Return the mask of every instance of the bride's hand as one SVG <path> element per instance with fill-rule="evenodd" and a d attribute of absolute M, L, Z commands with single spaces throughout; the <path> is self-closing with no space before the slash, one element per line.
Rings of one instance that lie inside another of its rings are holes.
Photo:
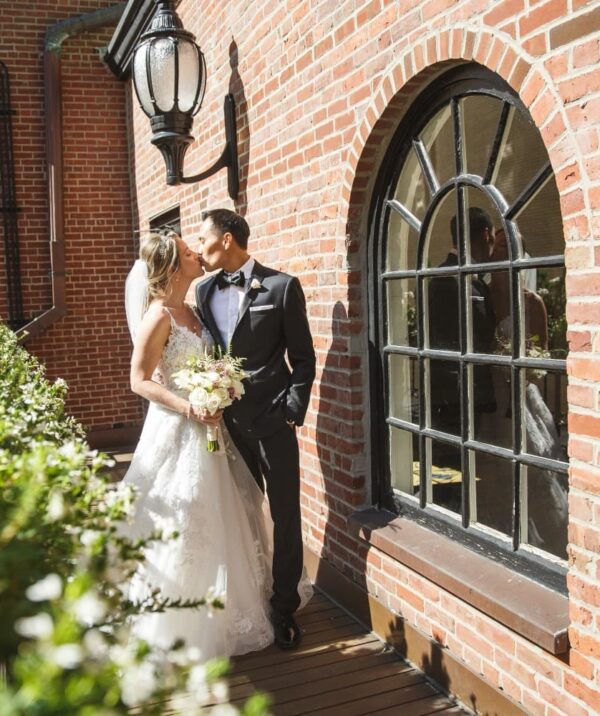
<path fill-rule="evenodd" d="M 222 410 L 217 411 L 213 416 L 208 410 L 197 410 L 190 406 L 189 417 L 192 419 L 204 424 L 208 426 L 218 426 L 221 420 L 223 412 Z"/>

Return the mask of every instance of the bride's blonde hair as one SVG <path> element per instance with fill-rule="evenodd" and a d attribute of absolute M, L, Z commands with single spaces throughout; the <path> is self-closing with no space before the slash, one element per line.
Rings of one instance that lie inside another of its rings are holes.
<path fill-rule="evenodd" d="M 180 237 L 175 231 L 170 230 L 163 232 L 153 232 L 141 237 L 139 256 L 146 263 L 148 274 L 146 308 L 153 299 L 168 295 L 173 276 L 179 267 L 179 258 L 176 239 Z"/>

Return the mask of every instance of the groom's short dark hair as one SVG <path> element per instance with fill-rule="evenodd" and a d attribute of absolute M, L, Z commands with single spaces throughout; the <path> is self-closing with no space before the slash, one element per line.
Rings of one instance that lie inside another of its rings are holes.
<path fill-rule="evenodd" d="M 220 208 L 202 212 L 201 217 L 203 221 L 210 219 L 214 227 L 221 235 L 228 232 L 233 236 L 236 242 L 242 249 L 246 250 L 250 233 L 249 225 L 243 217 L 235 212 L 228 209 Z"/>

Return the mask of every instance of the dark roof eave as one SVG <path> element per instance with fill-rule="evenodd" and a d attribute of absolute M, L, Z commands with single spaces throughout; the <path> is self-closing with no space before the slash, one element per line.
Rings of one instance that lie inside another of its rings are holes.
<path fill-rule="evenodd" d="M 128 0 L 125 9 L 109 43 L 104 59 L 107 65 L 116 77 L 121 80 L 126 80 L 130 72 L 130 62 L 133 51 L 143 33 L 151 21 L 154 14 L 156 5 L 155 0 Z"/>

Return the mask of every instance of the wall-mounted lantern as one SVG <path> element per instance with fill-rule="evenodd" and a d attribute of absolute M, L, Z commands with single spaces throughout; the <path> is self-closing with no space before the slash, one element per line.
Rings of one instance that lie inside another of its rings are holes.
<path fill-rule="evenodd" d="M 166 184 L 194 183 L 209 177 L 226 166 L 228 173 L 228 193 L 232 199 L 236 199 L 239 187 L 236 130 L 235 104 L 232 94 L 226 95 L 224 105 L 226 144 L 221 156 L 212 167 L 193 176 L 183 177 L 184 156 L 193 138 L 190 133 L 194 116 L 201 107 L 206 85 L 206 68 L 204 56 L 195 41 L 194 35 L 184 29 L 181 21 L 174 9 L 172 0 L 156 0 L 157 8 L 149 29 L 142 35 L 133 55 L 133 81 L 138 99 L 143 110 L 150 119 L 152 131 L 152 143 L 159 148 L 165 160 L 167 171 Z"/>

